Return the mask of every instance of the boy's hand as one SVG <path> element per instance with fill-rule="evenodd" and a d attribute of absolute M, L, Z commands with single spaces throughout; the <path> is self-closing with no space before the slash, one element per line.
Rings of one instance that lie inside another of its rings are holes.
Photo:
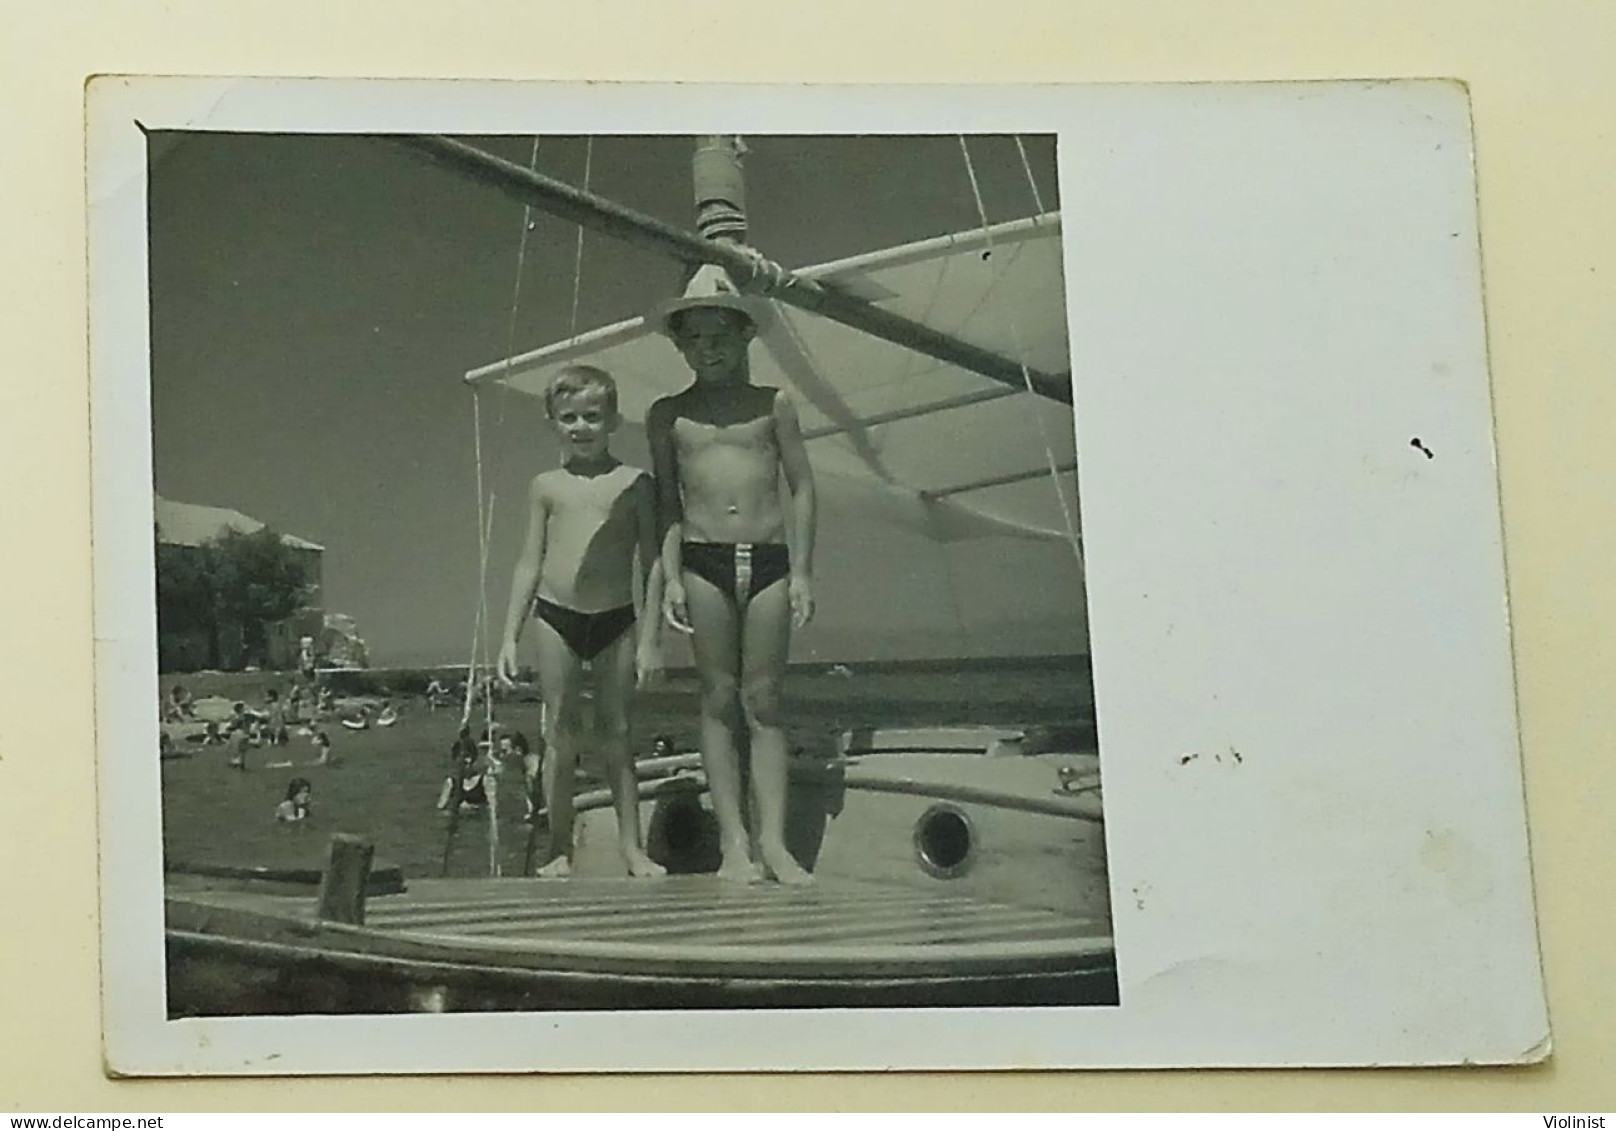
<path fill-rule="evenodd" d="M 793 627 L 800 628 L 805 626 L 814 616 L 815 606 L 811 583 L 807 577 L 794 575 L 790 579 L 788 587 L 788 597 L 792 613 Z"/>
<path fill-rule="evenodd" d="M 653 644 L 643 644 L 637 649 L 636 658 L 637 687 L 641 689 L 649 688 L 661 682 L 664 672 L 663 659 L 660 648 Z"/>
<path fill-rule="evenodd" d="M 507 687 L 515 687 L 515 677 L 518 672 L 517 646 L 515 641 L 507 639 L 502 645 L 497 662 L 497 671 L 500 681 Z"/>
<path fill-rule="evenodd" d="M 792 281 L 789 272 L 781 266 L 768 259 L 748 244 L 734 244 L 730 246 L 749 260 L 753 276 L 747 281 L 750 286 L 767 293 L 780 289 Z"/>
<path fill-rule="evenodd" d="M 694 633 L 690 622 L 686 592 L 681 579 L 669 577 L 664 581 L 663 608 L 664 617 L 668 624 L 677 630 L 687 634 Z"/>

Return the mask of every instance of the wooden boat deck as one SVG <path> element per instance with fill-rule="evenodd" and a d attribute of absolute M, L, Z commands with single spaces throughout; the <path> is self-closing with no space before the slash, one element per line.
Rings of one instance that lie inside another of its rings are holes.
<path fill-rule="evenodd" d="M 1111 947 L 1105 927 L 1039 908 L 1017 908 L 944 892 L 931 893 L 866 881 L 838 880 L 793 889 L 778 884 L 732 885 L 710 876 L 672 876 L 654 880 L 602 879 L 417 880 L 405 894 L 370 900 L 364 928 L 403 939 L 503 952 L 508 959 L 520 952 L 629 961 L 641 968 L 671 964 L 736 971 L 766 965 L 769 973 L 827 971 L 853 963 L 865 969 L 873 962 L 934 969 L 1073 960 Z M 211 892 L 190 897 L 210 905 L 304 918 L 314 914 L 314 899 L 235 892 Z"/>
<path fill-rule="evenodd" d="M 1115 1000 L 1114 956 L 1107 922 L 990 902 L 940 887 L 934 891 L 864 880 L 826 878 L 801 889 L 772 884 L 732 885 L 706 874 L 647 879 L 568 879 L 413 880 L 407 893 L 370 899 L 363 927 L 317 922 L 312 897 L 224 891 L 169 892 L 170 952 L 228 956 L 236 964 L 280 969 L 327 965 L 388 980 L 402 978 L 421 989 L 476 982 L 472 993 L 454 993 L 449 1008 L 625 1008 L 893 1004 L 1074 1004 Z M 327 1011 L 307 1002 L 298 1011 Z"/>

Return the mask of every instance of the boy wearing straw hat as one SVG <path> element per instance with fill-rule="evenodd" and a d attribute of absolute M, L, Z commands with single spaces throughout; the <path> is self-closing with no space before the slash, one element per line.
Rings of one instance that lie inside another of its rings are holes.
<path fill-rule="evenodd" d="M 710 264 L 697 270 L 681 298 L 658 309 L 653 320 L 673 341 L 695 378 L 688 389 L 654 403 L 645 421 L 657 482 L 659 517 L 666 527 L 662 543 L 663 608 L 673 627 L 691 634 L 701 685 L 701 752 L 722 845 L 721 878 L 746 883 L 768 876 L 791 885 L 812 880 L 784 844 L 788 751 L 780 714 L 781 691 L 792 629 L 806 624 L 814 613 L 811 568 L 816 519 L 815 487 L 795 407 L 787 392 L 751 384 L 747 348 L 768 315 L 767 302 L 740 294 L 723 268 Z M 743 812 L 739 748 L 744 740 L 750 751 L 750 777 L 757 821 L 758 860 L 754 862 Z"/>

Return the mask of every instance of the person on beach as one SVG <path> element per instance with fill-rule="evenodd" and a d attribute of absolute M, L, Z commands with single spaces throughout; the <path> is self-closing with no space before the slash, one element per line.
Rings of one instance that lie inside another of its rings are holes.
<path fill-rule="evenodd" d="M 304 635 L 299 639 L 298 670 L 298 676 L 300 681 L 310 687 L 318 687 L 317 668 L 313 636 Z"/>
<path fill-rule="evenodd" d="M 232 704 L 232 713 L 227 725 L 227 733 L 235 734 L 247 731 L 255 722 L 256 716 L 248 711 L 245 702 L 237 701 Z"/>
<path fill-rule="evenodd" d="M 558 372 L 545 393 L 546 410 L 563 448 L 563 466 L 534 477 L 529 490 L 530 521 L 525 546 L 516 564 L 497 672 L 502 683 L 512 686 L 518 673 L 517 644 L 530 615 L 536 626 L 538 673 L 544 704 L 542 786 L 548 804 L 551 858 L 537 873 L 547 878 L 570 874 L 573 845 L 573 796 L 580 746 L 586 739 L 583 676 L 587 664 L 595 686 L 596 731 L 615 803 L 620 849 L 631 876 L 650 877 L 665 871 L 644 852 L 640 830 L 637 789 L 629 749 L 628 706 L 633 687 L 655 679 L 661 667 L 655 608 L 660 602 L 656 542 L 655 491 L 647 473 L 619 462 L 609 451 L 609 438 L 620 422 L 615 381 L 603 369 L 575 364 Z M 636 605 L 653 610 L 636 624 Z"/>
<path fill-rule="evenodd" d="M 294 778 L 288 783 L 285 799 L 276 806 L 275 816 L 276 822 L 289 823 L 302 822 L 310 816 L 311 784 L 306 778 Z"/>
<path fill-rule="evenodd" d="M 266 692 L 265 714 L 267 722 L 267 736 L 270 743 L 278 746 L 289 743 L 289 731 L 286 706 L 282 701 L 278 690 L 270 687 Z"/>
<path fill-rule="evenodd" d="M 243 771 L 247 770 L 247 757 L 251 750 L 259 744 L 256 724 L 236 727 L 234 741 L 234 752 L 228 763 L 231 768 Z"/>
<path fill-rule="evenodd" d="M 334 764 L 334 759 L 332 755 L 331 740 L 328 734 L 323 731 L 316 731 L 313 735 L 311 740 L 317 751 L 316 764 L 325 765 Z"/>
<path fill-rule="evenodd" d="M 539 754 L 533 750 L 525 734 L 518 731 L 500 734 L 498 745 L 503 762 L 518 761 L 523 776 L 524 790 L 524 822 L 532 821 L 537 810 L 543 803 L 541 780 L 542 760 Z"/>
<path fill-rule="evenodd" d="M 175 683 L 171 689 L 169 696 L 164 702 L 163 719 L 170 722 L 179 722 L 194 718 L 193 699 L 182 684 Z"/>
<path fill-rule="evenodd" d="M 374 721 L 377 726 L 385 728 L 390 727 L 398 722 L 400 717 L 399 711 L 392 703 L 390 699 L 383 699 Z"/>
<path fill-rule="evenodd" d="M 811 572 L 817 512 L 815 487 L 795 407 L 787 392 L 751 384 L 747 349 L 767 313 L 766 303 L 739 294 L 726 272 L 710 263 L 695 272 L 682 298 L 661 308 L 656 317 L 694 375 L 691 386 L 652 405 L 645 424 L 657 480 L 666 620 L 677 629 L 691 633 L 701 687 L 701 752 L 721 840 L 720 877 L 744 883 L 768 876 L 787 884 L 808 883 L 812 878 L 790 854 L 784 841 L 788 756 L 779 703 L 792 629 L 807 624 L 814 612 Z M 742 778 L 738 747 L 748 744 L 759 861 L 753 861 L 742 801 Z"/>
<path fill-rule="evenodd" d="M 439 706 L 451 701 L 449 689 L 435 676 L 427 684 L 424 693 L 429 713 L 435 713 Z"/>
<path fill-rule="evenodd" d="M 442 785 L 436 807 L 447 812 L 453 811 L 457 804 L 461 811 L 486 808 L 490 804 L 489 791 L 492 777 L 487 766 L 479 764 L 481 759 L 475 747 L 456 747 L 456 765 Z"/>

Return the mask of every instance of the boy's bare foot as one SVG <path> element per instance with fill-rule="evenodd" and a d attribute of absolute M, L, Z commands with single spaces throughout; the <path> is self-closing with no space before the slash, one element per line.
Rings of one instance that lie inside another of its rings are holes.
<path fill-rule="evenodd" d="M 731 883 L 750 884 L 758 882 L 763 878 L 760 867 L 745 853 L 736 851 L 724 854 L 722 862 L 717 874 L 720 879 Z"/>
<path fill-rule="evenodd" d="M 564 878 L 571 875 L 571 861 L 569 856 L 557 856 L 548 863 L 538 869 L 536 875 L 540 878 Z"/>
<path fill-rule="evenodd" d="M 813 883 L 814 877 L 800 866 L 793 856 L 783 846 L 773 849 L 764 846 L 760 851 L 764 868 L 769 876 L 781 884 L 799 886 Z"/>
<path fill-rule="evenodd" d="M 649 878 L 662 876 L 666 874 L 666 868 L 653 860 L 642 851 L 637 850 L 624 853 L 630 877 Z"/>

